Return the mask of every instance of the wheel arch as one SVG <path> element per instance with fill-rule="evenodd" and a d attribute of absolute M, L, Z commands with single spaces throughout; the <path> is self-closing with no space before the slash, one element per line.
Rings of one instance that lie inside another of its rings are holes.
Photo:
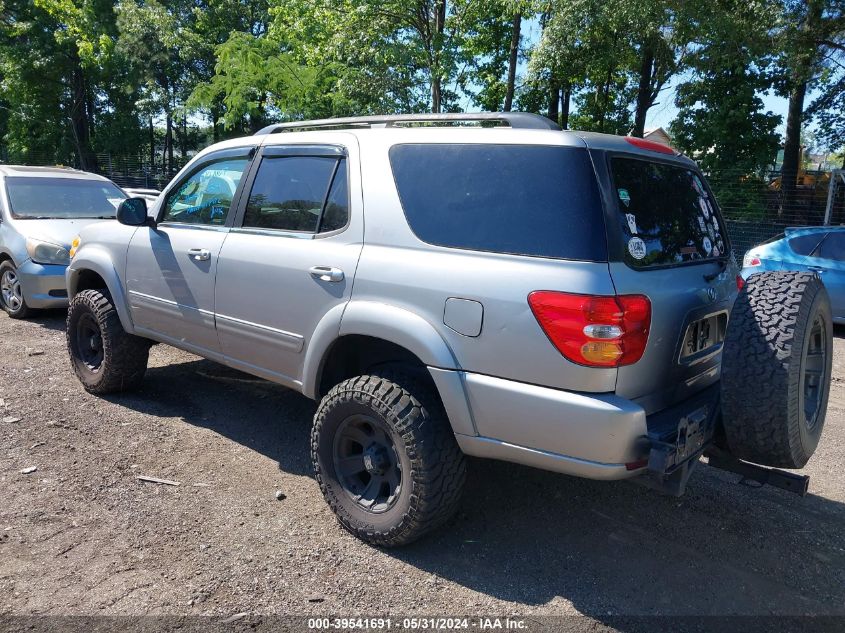
<path fill-rule="evenodd" d="M 420 316 L 399 307 L 372 302 L 351 302 L 345 306 L 337 306 L 326 315 L 316 329 L 307 350 L 302 388 L 304 394 L 319 401 L 334 384 L 381 364 L 396 363 L 418 368 L 433 385 L 440 398 L 455 432 L 470 435 L 476 434 L 457 360 L 447 343 L 431 324 Z"/>
<path fill-rule="evenodd" d="M 90 247 L 76 254 L 66 273 L 66 282 L 69 301 L 79 292 L 88 289 L 106 289 L 110 294 L 124 330 L 130 333 L 134 332 L 133 326 L 123 285 L 111 259 L 108 254 L 95 248 Z"/>

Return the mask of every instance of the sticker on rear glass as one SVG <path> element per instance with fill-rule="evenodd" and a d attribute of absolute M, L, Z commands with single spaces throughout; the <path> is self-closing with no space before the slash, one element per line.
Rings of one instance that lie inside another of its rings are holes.
<path fill-rule="evenodd" d="M 638 230 L 636 220 L 636 215 L 628 213 L 626 216 L 627 222 L 629 229 L 632 234 L 637 234 Z"/>
<path fill-rule="evenodd" d="M 701 197 L 697 200 L 699 201 L 699 205 L 706 220 L 710 218 L 710 212 L 705 199 Z"/>
<path fill-rule="evenodd" d="M 646 246 L 644 241 L 638 237 L 632 237 L 628 243 L 628 250 L 632 257 L 637 260 L 642 260 L 646 255 Z"/>
<path fill-rule="evenodd" d="M 716 235 L 712 225 L 707 224 L 707 232 L 711 240 L 711 241 L 715 243 L 716 239 Z"/>
<path fill-rule="evenodd" d="M 626 207 L 628 207 L 631 199 L 628 190 L 623 188 L 618 188 L 618 197 Z"/>
<path fill-rule="evenodd" d="M 705 236 L 702 241 L 702 245 L 705 253 L 707 255 L 711 255 L 712 245 L 711 241 L 709 237 Z"/>
<path fill-rule="evenodd" d="M 704 233 L 706 232 L 706 227 L 704 218 L 701 216 L 697 216 L 697 218 L 700 228 L 701 232 Z"/>

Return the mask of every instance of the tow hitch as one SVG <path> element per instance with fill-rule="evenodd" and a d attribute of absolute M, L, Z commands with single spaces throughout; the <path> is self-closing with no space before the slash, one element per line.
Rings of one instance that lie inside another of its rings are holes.
<path fill-rule="evenodd" d="M 757 482 L 761 485 L 769 485 L 803 496 L 807 495 L 809 483 L 809 476 L 757 465 L 737 459 L 728 453 L 712 445 L 705 451 L 705 455 L 708 459 L 708 464 L 712 467 L 742 475 L 743 479 Z"/>
<path fill-rule="evenodd" d="M 672 496 L 681 496 L 692 472 L 703 456 L 708 457 L 707 465 L 741 475 L 744 481 L 751 481 L 775 487 L 803 496 L 807 494 L 809 482 L 808 476 L 762 466 L 739 460 L 728 452 L 716 446 L 713 441 L 720 412 L 717 399 L 709 402 L 680 419 L 675 429 L 670 430 L 665 426 L 652 429 L 644 440 L 648 455 L 647 472 L 633 481 Z"/>

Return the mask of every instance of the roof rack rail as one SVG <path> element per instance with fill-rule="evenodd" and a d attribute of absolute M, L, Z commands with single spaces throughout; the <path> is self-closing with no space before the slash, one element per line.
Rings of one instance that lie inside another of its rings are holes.
<path fill-rule="evenodd" d="M 478 122 L 488 122 L 517 129 L 562 130 L 559 126 L 548 118 L 535 114 L 516 112 L 505 112 L 499 113 L 481 112 L 477 113 L 408 114 L 367 116 L 323 119 L 317 120 L 290 122 L 268 125 L 254 134 L 259 135 L 297 131 L 305 131 L 321 129 L 355 129 L 396 127 L 417 123 L 433 123 L 456 124 Z"/>

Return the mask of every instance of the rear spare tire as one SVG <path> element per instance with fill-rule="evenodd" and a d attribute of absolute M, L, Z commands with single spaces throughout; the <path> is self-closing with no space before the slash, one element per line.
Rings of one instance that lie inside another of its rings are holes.
<path fill-rule="evenodd" d="M 721 385 L 723 422 L 728 449 L 737 458 L 774 467 L 801 468 L 806 464 L 818 445 L 826 415 L 832 364 L 832 323 L 829 297 L 819 277 L 810 273 L 778 271 L 755 274 L 749 277 L 735 303 L 727 330 L 723 352 Z"/>

